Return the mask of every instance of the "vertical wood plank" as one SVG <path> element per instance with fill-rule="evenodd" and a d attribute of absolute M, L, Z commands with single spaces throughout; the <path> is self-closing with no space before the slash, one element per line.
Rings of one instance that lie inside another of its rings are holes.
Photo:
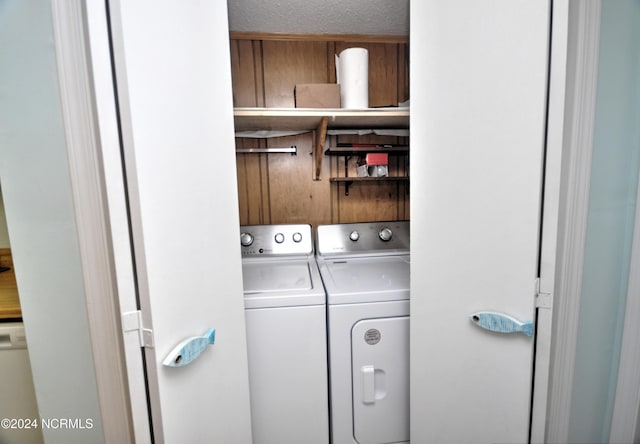
<path fill-rule="evenodd" d="M 263 52 L 262 41 L 252 41 L 255 72 L 256 96 L 256 107 L 265 107 L 265 90 L 264 81 Z"/>
<path fill-rule="evenodd" d="M 251 41 L 242 41 L 232 41 L 230 45 L 233 91 L 233 98 L 234 106 L 239 107 L 252 107 L 257 106 L 256 95 L 256 71 L 255 67 L 253 45 Z"/>
<path fill-rule="evenodd" d="M 294 107 L 294 88 L 297 83 L 328 83 L 327 54 L 327 42 L 271 41 L 263 41 L 263 50 L 264 81 L 265 89 L 265 107 Z"/>
<path fill-rule="evenodd" d="M 346 223 L 364 221 L 379 221 L 396 220 L 397 216 L 397 184 L 394 182 L 359 182 L 353 184 L 349 190 L 349 196 L 340 195 L 340 219 L 339 223 Z"/>
<path fill-rule="evenodd" d="M 326 185 L 328 181 L 313 181 L 312 137 L 310 133 L 299 136 L 276 138 L 272 143 L 286 146 L 291 145 L 296 145 L 298 149 L 298 155 L 282 154 L 269 154 L 269 179 L 271 223 L 308 223 L 314 225 L 330 222 L 330 215 L 328 211 L 330 201 L 329 196 L 329 189 Z"/>
<path fill-rule="evenodd" d="M 258 172 L 259 182 L 257 186 L 256 192 L 259 193 L 261 205 L 260 210 L 260 224 L 272 224 L 271 211 L 272 204 L 269 183 L 269 154 L 262 154 L 258 156 L 259 168 Z M 261 146 L 269 146 L 267 141 L 263 141 Z"/>
<path fill-rule="evenodd" d="M 343 184 L 336 183 L 332 185 L 329 183 L 331 200 L 331 218 L 330 223 L 339 223 L 340 219 L 340 198 L 344 193 Z M 335 177 L 342 174 L 344 167 L 338 163 L 344 158 L 335 156 L 329 156 L 330 162 L 330 177 Z M 332 143 L 337 143 L 338 137 L 332 135 Z"/>
<path fill-rule="evenodd" d="M 397 44 L 369 44 L 369 99 L 370 107 L 385 106 L 396 106 L 398 102 L 397 88 L 399 77 L 398 79 Z"/>
<path fill-rule="evenodd" d="M 397 44 L 398 57 L 397 61 L 398 81 L 397 83 L 398 87 L 397 98 L 398 96 L 398 102 L 404 102 L 410 98 L 409 66 L 409 52 L 406 44 Z"/>
<path fill-rule="evenodd" d="M 246 225 L 249 218 L 248 213 L 248 193 L 246 179 L 246 163 L 245 165 L 246 155 L 242 154 L 236 154 L 236 166 L 237 180 L 238 196 L 239 220 L 241 225 Z M 242 143 L 236 139 L 236 144 Z"/>
<path fill-rule="evenodd" d="M 266 198 L 264 193 L 266 178 L 266 163 L 264 160 L 265 155 L 261 154 L 236 154 L 236 160 L 238 183 L 238 190 L 240 221 L 240 225 L 259 224 L 268 223 L 265 216 L 268 212 L 269 201 L 267 193 Z M 250 139 L 236 139 L 236 143 L 239 148 L 253 148 L 263 146 L 260 140 Z"/>

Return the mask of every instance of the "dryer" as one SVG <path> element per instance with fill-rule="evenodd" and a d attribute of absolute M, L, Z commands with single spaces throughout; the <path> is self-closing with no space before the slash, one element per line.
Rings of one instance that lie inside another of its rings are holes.
<path fill-rule="evenodd" d="M 329 440 L 325 294 L 314 256 L 311 225 L 255 225 L 241 227 L 241 242 L 250 391 L 253 444 L 298 443 L 327 444 Z"/>
<path fill-rule="evenodd" d="M 332 444 L 380 444 L 409 442 L 409 297 L 410 289 L 409 221 L 322 225 L 317 228 L 316 257 L 327 295 L 330 398 Z"/>

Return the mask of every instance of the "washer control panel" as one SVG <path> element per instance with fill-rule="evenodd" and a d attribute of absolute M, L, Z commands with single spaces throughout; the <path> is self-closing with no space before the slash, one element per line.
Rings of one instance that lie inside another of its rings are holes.
<path fill-rule="evenodd" d="M 409 252 L 409 234 L 410 226 L 409 221 L 394 221 L 390 222 L 380 222 L 322 225 L 318 226 L 316 241 L 318 255 L 325 255 L 363 253 L 373 253 L 378 252 L 382 253 L 403 252 Z"/>
<path fill-rule="evenodd" d="M 241 253 L 243 257 L 266 255 L 308 255 L 313 254 L 312 230 L 310 225 L 302 224 L 284 224 L 280 225 L 248 225 L 240 227 L 240 239 Z"/>

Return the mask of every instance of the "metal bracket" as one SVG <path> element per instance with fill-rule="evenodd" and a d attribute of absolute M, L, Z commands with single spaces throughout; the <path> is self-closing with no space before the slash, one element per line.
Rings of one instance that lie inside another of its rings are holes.
<path fill-rule="evenodd" d="M 536 296 L 535 306 L 538 308 L 551 309 L 553 304 L 553 294 L 549 293 L 545 293 L 541 292 L 540 287 L 540 278 L 536 278 L 536 288 L 535 292 Z"/>
<path fill-rule="evenodd" d="M 355 181 L 345 181 L 344 183 L 343 181 L 345 188 L 345 196 L 349 196 L 349 190 L 351 186 L 354 182 Z"/>
<path fill-rule="evenodd" d="M 140 347 L 154 348 L 153 333 L 152 329 L 147 329 L 143 327 L 141 310 L 126 312 L 122 314 L 122 322 L 123 332 L 126 333 L 137 332 L 140 345 Z"/>

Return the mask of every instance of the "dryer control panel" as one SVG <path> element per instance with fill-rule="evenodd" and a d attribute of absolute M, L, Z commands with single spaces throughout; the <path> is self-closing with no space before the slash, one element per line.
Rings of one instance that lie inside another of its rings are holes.
<path fill-rule="evenodd" d="M 243 257 L 274 255 L 309 255 L 313 254 L 312 230 L 310 225 L 302 224 L 284 224 L 280 225 L 248 225 L 240 227 L 240 237 L 241 253 Z"/>
<path fill-rule="evenodd" d="M 410 225 L 409 221 L 393 221 L 391 222 L 380 222 L 322 225 L 317 227 L 317 251 L 319 255 L 332 255 L 362 253 L 370 254 L 381 253 L 387 254 L 394 253 L 409 253 L 409 241 Z"/>

